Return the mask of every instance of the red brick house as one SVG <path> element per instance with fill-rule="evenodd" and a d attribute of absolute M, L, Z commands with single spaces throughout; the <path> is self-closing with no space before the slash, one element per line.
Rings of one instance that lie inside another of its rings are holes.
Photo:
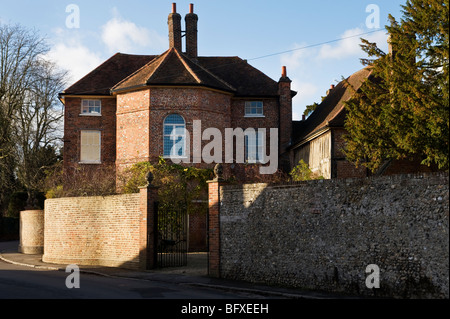
<path fill-rule="evenodd" d="M 159 55 L 133 55 L 117 53 L 59 95 L 65 106 L 64 149 L 64 166 L 66 170 L 77 165 L 112 166 L 118 170 L 141 161 L 154 161 L 160 156 L 169 156 L 174 143 L 173 134 L 183 128 L 192 133 L 194 121 L 200 120 L 203 128 L 213 127 L 224 133 L 225 128 L 278 128 L 279 166 L 289 167 L 289 157 L 287 149 L 291 142 L 292 120 L 292 98 L 296 93 L 290 90 L 290 82 L 284 67 L 280 81 L 274 81 L 239 57 L 208 57 L 198 56 L 197 39 L 197 16 L 193 11 L 193 4 L 185 18 L 185 32 L 181 26 L 181 16 L 174 5 L 168 18 L 169 34 L 169 49 Z M 257 134 L 253 140 L 246 139 L 246 143 L 261 143 Z M 185 142 L 186 137 L 180 132 L 179 141 Z M 185 51 L 181 50 L 184 31 Z M 260 155 L 260 149 L 256 147 L 256 158 Z M 179 157 L 185 156 L 184 150 L 180 150 Z M 271 139 L 267 130 L 266 143 Z M 250 158 L 247 151 L 246 159 Z M 208 144 L 203 140 L 202 145 Z"/>

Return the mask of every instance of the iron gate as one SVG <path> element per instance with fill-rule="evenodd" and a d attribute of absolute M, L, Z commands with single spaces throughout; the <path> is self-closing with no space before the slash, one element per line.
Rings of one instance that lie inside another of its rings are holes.
<path fill-rule="evenodd" d="M 178 267 L 187 265 L 188 237 L 188 216 L 185 203 L 164 203 L 164 205 L 158 204 L 155 205 L 155 219 L 157 227 L 156 246 L 156 265 L 159 267 Z"/>

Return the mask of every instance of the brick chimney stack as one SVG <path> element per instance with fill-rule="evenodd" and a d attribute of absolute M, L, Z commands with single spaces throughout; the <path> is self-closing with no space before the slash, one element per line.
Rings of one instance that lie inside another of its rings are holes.
<path fill-rule="evenodd" d="M 388 52 L 391 57 L 392 60 L 394 60 L 396 52 L 393 47 L 391 36 L 389 33 L 387 41 L 388 43 Z"/>
<path fill-rule="evenodd" d="M 195 59 L 198 55 L 197 38 L 198 31 L 197 27 L 198 21 L 198 16 L 194 12 L 194 5 L 190 3 L 189 9 L 189 13 L 185 16 L 186 30 L 186 54 L 190 57 Z"/>
<path fill-rule="evenodd" d="M 172 12 L 173 13 L 169 14 L 168 20 L 169 34 L 169 48 L 175 48 L 180 51 L 182 50 L 181 19 L 181 15 L 176 12 L 176 3 L 172 3 Z"/>
<path fill-rule="evenodd" d="M 287 70 L 286 66 L 283 66 L 282 69 L 282 73 L 281 77 L 283 78 L 287 78 Z"/>
<path fill-rule="evenodd" d="M 280 112 L 279 116 L 280 120 L 279 139 L 280 144 L 279 147 L 280 154 L 286 153 L 287 149 L 290 145 L 291 141 L 292 129 L 292 102 L 291 81 L 287 75 L 287 71 L 285 66 L 282 67 L 281 77 L 278 83 L 279 89 L 279 98 Z M 289 167 L 289 158 L 287 154 L 283 154 L 285 155 L 280 158 L 280 165 L 285 168 Z"/>
<path fill-rule="evenodd" d="M 326 95 L 330 95 L 328 94 L 336 87 L 334 86 L 336 85 L 332 84 L 331 83 L 330 88 L 331 89 L 327 90 Z"/>

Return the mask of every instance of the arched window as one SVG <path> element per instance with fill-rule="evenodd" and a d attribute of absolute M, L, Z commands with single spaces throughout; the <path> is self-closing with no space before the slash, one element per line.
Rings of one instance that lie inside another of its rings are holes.
<path fill-rule="evenodd" d="M 171 114 L 166 117 L 164 121 L 164 132 L 163 143 L 164 157 L 185 157 L 185 123 L 184 118 L 177 114 Z"/>

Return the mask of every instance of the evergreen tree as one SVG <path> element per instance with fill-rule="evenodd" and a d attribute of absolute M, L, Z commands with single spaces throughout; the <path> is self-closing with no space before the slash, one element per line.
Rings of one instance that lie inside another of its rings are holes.
<path fill-rule="evenodd" d="M 448 169 L 449 145 L 448 141 L 449 129 L 449 72 L 449 47 L 448 0 L 409 0 L 403 7 L 403 18 L 398 22 L 390 15 L 390 26 L 386 27 L 389 33 L 391 52 L 387 55 L 373 43 L 363 40 L 362 48 L 368 55 L 370 59 L 363 59 L 362 63 L 372 69 L 371 75 L 346 106 L 348 113 L 345 127 L 348 131 L 346 153 L 348 159 L 357 164 L 362 164 L 374 171 L 386 160 L 420 158 L 423 164 L 436 164 L 442 169 Z"/>

